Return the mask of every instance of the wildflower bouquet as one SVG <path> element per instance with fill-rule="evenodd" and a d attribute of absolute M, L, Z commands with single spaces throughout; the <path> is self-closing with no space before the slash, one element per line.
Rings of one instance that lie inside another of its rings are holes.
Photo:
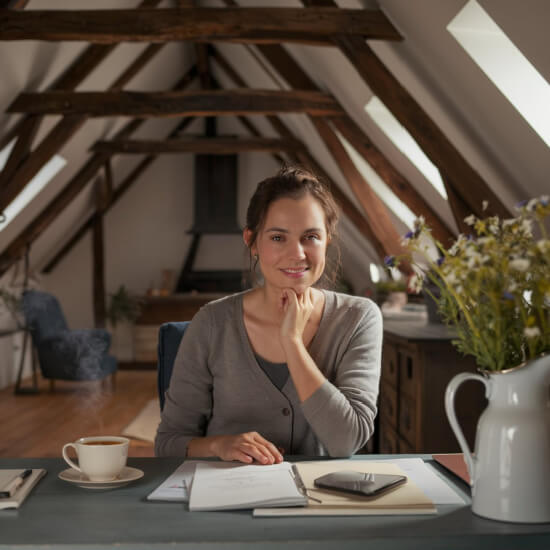
<path fill-rule="evenodd" d="M 545 196 L 538 199 L 533 199 L 518 206 L 519 215 L 515 218 L 502 220 L 495 216 L 480 220 L 473 215 L 466 218 L 465 222 L 472 227 L 472 236 L 460 235 L 447 251 L 439 242 L 435 242 L 441 258 L 433 260 L 425 243 L 431 232 L 422 218 L 416 220 L 414 230 L 406 235 L 403 242 L 406 249 L 423 260 L 422 264 L 415 260 L 411 261 L 415 273 L 409 281 L 409 290 L 419 292 L 427 279 L 437 286 L 440 297 L 425 289 L 437 303 L 438 309 L 447 325 L 456 328 L 457 338 L 453 342 L 462 353 L 475 356 L 479 368 L 491 371 L 498 371 L 514 367 L 542 353 L 550 351 L 550 241 L 544 224 L 550 213 L 550 198 Z M 393 267 L 399 262 L 398 258 L 388 257 L 385 264 Z"/>

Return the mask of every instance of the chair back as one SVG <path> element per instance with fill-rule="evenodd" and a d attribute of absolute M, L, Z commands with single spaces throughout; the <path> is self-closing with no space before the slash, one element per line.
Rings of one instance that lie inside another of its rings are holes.
<path fill-rule="evenodd" d="M 30 329 L 35 345 L 68 329 L 67 323 L 57 298 L 51 294 L 36 290 L 28 290 L 23 293 L 22 300 L 22 308 L 26 324 Z"/>
<path fill-rule="evenodd" d="M 159 331 L 158 348 L 158 375 L 157 379 L 158 387 L 158 393 L 161 411 L 164 409 L 165 393 L 168 388 L 176 355 L 182 338 L 190 322 L 185 322 L 170 322 L 162 324 Z"/>

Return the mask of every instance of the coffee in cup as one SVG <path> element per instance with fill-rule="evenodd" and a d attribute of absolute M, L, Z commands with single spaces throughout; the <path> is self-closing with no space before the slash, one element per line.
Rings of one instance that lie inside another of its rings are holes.
<path fill-rule="evenodd" d="M 128 452 L 129 441 L 126 437 L 112 436 L 96 436 L 92 437 L 84 437 L 79 439 L 73 443 L 68 443 L 63 446 L 62 453 L 64 459 L 71 467 L 85 475 L 91 481 L 110 481 L 115 479 L 126 465 Z M 73 462 L 68 456 L 67 451 L 70 446 L 75 449 L 78 459 L 78 465 Z"/>

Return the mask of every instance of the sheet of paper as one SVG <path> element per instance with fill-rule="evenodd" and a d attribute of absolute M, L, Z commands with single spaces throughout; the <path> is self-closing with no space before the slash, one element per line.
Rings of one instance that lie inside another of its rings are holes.
<path fill-rule="evenodd" d="M 405 473 L 436 505 L 441 504 L 465 504 L 465 500 L 441 477 L 439 473 L 420 458 L 397 458 L 379 461 L 397 464 Z"/>
<path fill-rule="evenodd" d="M 166 501 L 189 502 L 189 492 L 188 490 L 191 485 L 196 465 L 198 461 L 185 461 L 159 486 L 153 492 L 148 495 L 147 500 L 161 500 Z"/>

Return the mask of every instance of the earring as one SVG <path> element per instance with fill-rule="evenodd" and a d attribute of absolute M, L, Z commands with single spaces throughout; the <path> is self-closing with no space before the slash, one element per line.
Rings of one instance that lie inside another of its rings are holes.
<path fill-rule="evenodd" d="M 260 258 L 259 257 L 257 253 L 253 255 L 254 260 L 256 261 Z"/>

